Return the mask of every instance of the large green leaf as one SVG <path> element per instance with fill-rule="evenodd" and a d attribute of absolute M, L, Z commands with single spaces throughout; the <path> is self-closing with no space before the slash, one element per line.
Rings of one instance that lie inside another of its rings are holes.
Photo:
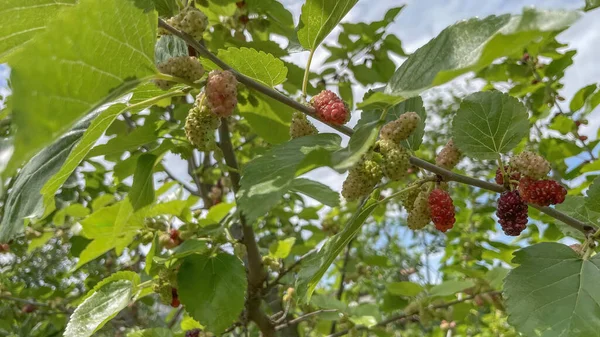
<path fill-rule="evenodd" d="M 357 162 L 372 148 L 379 134 L 379 131 L 384 122 L 384 121 L 378 119 L 371 122 L 358 126 L 348 142 L 348 146 L 337 151 L 332 156 L 332 162 L 331 166 L 338 171 L 342 172 L 352 167 Z"/>
<path fill-rule="evenodd" d="M 280 144 L 290 139 L 289 130 L 293 109 L 286 105 L 268 98 L 261 94 L 256 94 L 257 102 L 256 106 L 249 102 L 243 105 L 238 106 L 239 113 L 248 123 L 256 134 L 271 144 Z"/>
<path fill-rule="evenodd" d="M 273 87 L 284 82 L 287 76 L 287 69 L 282 61 L 270 54 L 260 51 L 243 47 L 241 48 L 235 48 L 231 47 L 226 50 L 219 50 L 218 57 L 227 63 L 239 72 L 252 78 L 268 86 Z"/>
<path fill-rule="evenodd" d="M 339 194 L 326 185 L 315 181 L 303 178 L 296 178 L 291 182 L 290 186 L 290 190 L 300 193 L 304 194 L 320 202 L 325 205 L 332 207 L 335 207 L 339 205 Z"/>
<path fill-rule="evenodd" d="M 154 185 L 153 170 L 158 158 L 155 154 L 145 153 L 138 158 L 135 174 L 134 174 L 132 186 L 129 195 L 129 200 L 131 201 L 134 212 L 141 208 L 150 204 L 154 201 L 155 196 Z"/>
<path fill-rule="evenodd" d="M 386 284 L 386 288 L 389 293 L 394 295 L 401 296 L 415 296 L 422 292 L 423 288 L 422 286 L 416 283 L 405 281 L 400 282 L 393 282 Z"/>
<path fill-rule="evenodd" d="M 585 201 L 585 205 L 586 205 L 588 209 L 592 210 L 595 212 L 600 212 L 600 176 L 598 176 L 593 182 L 587 192 L 587 197 Z"/>
<path fill-rule="evenodd" d="M 245 269 L 242 263 L 237 257 L 223 253 L 215 255 L 193 255 L 186 257 L 179 270 L 177 279 L 179 296 L 188 313 L 209 331 L 217 335 L 232 325 L 238 318 L 244 307 L 247 283 Z"/>
<path fill-rule="evenodd" d="M 302 264 L 302 268 L 298 274 L 297 287 L 300 297 L 308 303 L 318 283 L 334 261 L 341 252 L 356 235 L 360 229 L 362 225 L 378 205 L 378 200 L 370 197 L 349 220 L 345 225 L 342 231 L 328 239 L 319 251 L 306 258 L 306 262 Z"/>
<path fill-rule="evenodd" d="M 240 209 L 251 222 L 255 219 L 265 214 L 280 201 L 285 192 L 289 190 L 290 184 L 297 174 L 306 172 L 310 169 L 331 164 L 330 154 L 334 151 L 339 149 L 340 137 L 334 134 L 320 134 L 318 135 L 302 137 L 274 147 L 263 155 L 251 161 L 244 167 L 238 199 L 238 205 Z"/>
<path fill-rule="evenodd" d="M 516 146 L 529 132 L 529 126 L 527 110 L 517 99 L 496 91 L 474 93 L 464 98 L 453 120 L 452 131 L 455 143 L 463 153 L 471 157 L 481 159 L 498 159 L 498 154 L 506 153 Z"/>
<path fill-rule="evenodd" d="M 0 63 L 2 63 L 9 54 L 15 51 L 31 39 L 36 35 L 44 31 L 48 22 L 57 16 L 60 11 L 66 8 L 72 7 L 78 1 L 74 0 L 65 0 L 59 2 L 55 0 L 4 0 L 0 2 L 0 21 L 2 24 L 0 27 Z"/>
<path fill-rule="evenodd" d="M 505 281 L 504 292 L 508 314 L 508 321 L 526 336 L 565 337 L 579 337 L 597 336 L 600 329 L 600 290 L 597 285 L 597 281 L 600 277 L 600 254 L 588 260 L 584 260 L 569 247 L 558 243 L 541 243 L 517 251 L 512 262 L 521 265 L 509 272 Z"/>
<path fill-rule="evenodd" d="M 586 197 L 568 195 L 563 203 L 555 206 L 557 210 L 577 219 L 593 226 L 600 227 L 600 212 L 590 209 L 586 204 Z M 559 221 L 554 222 L 564 234 L 583 241 L 585 238 L 584 234 L 580 231 Z M 600 210 L 597 207 L 596 210 Z"/>
<path fill-rule="evenodd" d="M 65 336 L 72 337 L 87 337 L 91 336 L 107 322 L 114 317 L 123 309 L 128 305 L 134 294 L 134 286 L 131 281 L 125 280 L 118 280 L 104 285 L 98 289 L 90 296 L 74 311 L 66 328 Z"/>
<path fill-rule="evenodd" d="M 587 11 L 593 10 L 594 9 L 600 7 L 600 0 L 585 0 L 585 6 L 584 10 Z"/>
<path fill-rule="evenodd" d="M 65 132 L 81 117 L 125 93 L 156 72 L 153 59 L 157 20 L 156 12 L 137 7 L 142 2 L 130 0 L 108 0 L 99 2 L 94 0 L 81 0 L 77 7 L 60 12 L 54 21 L 48 24 L 48 28 L 8 58 L 8 63 L 11 68 L 11 81 L 13 92 L 13 117 L 17 130 L 15 137 L 15 151 L 7 170 L 9 174 L 24 161 L 48 143 Z"/>
<path fill-rule="evenodd" d="M 66 160 L 60 163 L 62 166 L 58 172 L 44 185 L 41 191 L 44 197 L 43 206 L 47 215 L 54 210 L 54 196 L 62 185 L 87 155 L 97 141 L 120 114 L 129 111 L 132 113 L 136 113 L 153 104 L 157 103 L 153 98 L 165 93 L 158 89 L 152 84 L 148 84 L 139 87 L 135 90 L 132 97 L 129 102 L 130 105 L 119 103 L 113 105 L 102 111 L 98 117 L 94 119 L 85 132 L 79 142 L 71 152 Z M 167 95 L 180 96 L 186 93 L 174 88 Z M 113 149 L 107 143 L 103 149 Z"/>
<path fill-rule="evenodd" d="M 522 15 L 512 15 L 490 16 L 483 19 L 476 18 L 460 22 L 445 29 L 436 37 L 408 57 L 396 71 L 386 88 L 386 93 L 408 98 L 414 96 L 431 87 L 445 83 L 465 73 L 481 69 L 501 57 L 521 53 L 526 46 L 532 42 L 549 36 L 554 33 L 565 29 L 580 16 L 576 11 L 549 11 L 526 8 Z"/>
<path fill-rule="evenodd" d="M 294 244 L 296 239 L 294 237 L 290 237 L 283 240 L 277 241 L 270 245 L 269 250 L 269 256 L 280 259 L 284 259 L 288 257 Z"/>
<path fill-rule="evenodd" d="M 446 281 L 431 288 L 429 292 L 430 296 L 448 296 L 453 295 L 458 292 L 464 291 L 464 290 L 472 287 L 476 284 L 472 281 L 468 280 L 449 280 L 451 281 Z"/>
<path fill-rule="evenodd" d="M 402 142 L 403 146 L 414 151 L 418 150 L 422 142 L 424 134 L 425 125 L 427 114 L 423 104 L 423 100 L 419 95 L 397 104 L 388 107 L 388 111 L 386 117 L 386 122 L 390 122 L 398 118 L 403 114 L 407 112 L 415 112 L 419 115 L 421 119 L 417 127 L 413 132 L 408 139 Z M 367 110 L 362 112 L 358 125 L 362 125 L 379 119 L 382 112 L 381 108 L 380 109 Z"/>
<path fill-rule="evenodd" d="M 7 242 L 24 229 L 25 219 L 33 218 L 37 218 L 43 215 L 44 209 L 40 192 L 45 183 L 56 173 L 65 161 L 67 157 L 84 133 L 86 129 L 98 114 L 91 114 L 79 122 L 68 132 L 64 134 L 52 144 L 42 150 L 35 156 L 20 170 L 8 195 L 4 207 L 4 212 L 0 226 L 0 242 Z M 64 179 L 68 179 L 68 174 Z M 52 202 L 54 197 L 52 193 Z"/>
<path fill-rule="evenodd" d="M 303 6 L 298 29 L 298 36 L 300 44 L 306 49 L 314 51 L 325 38 L 338 24 L 342 19 L 359 0 L 338 0 L 334 1 L 328 0 L 307 0 Z"/>

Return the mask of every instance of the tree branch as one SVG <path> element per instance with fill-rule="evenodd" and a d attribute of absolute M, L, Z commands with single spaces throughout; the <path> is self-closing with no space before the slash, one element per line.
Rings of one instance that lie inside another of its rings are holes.
<path fill-rule="evenodd" d="M 305 314 L 294 319 L 286 322 L 282 324 L 275 327 L 275 330 L 280 330 L 286 327 L 297 324 L 303 321 L 308 319 L 313 316 L 323 313 L 333 312 L 337 312 L 339 310 L 335 309 L 323 309 Z"/>
<path fill-rule="evenodd" d="M 207 58 L 223 69 L 229 70 L 235 75 L 239 82 L 280 102 L 306 114 L 318 120 L 312 107 L 306 106 L 279 92 L 271 88 L 261 84 L 246 76 L 236 71 L 213 54 L 204 46 L 187 34 L 181 32 L 169 25 L 159 18 L 159 26 L 176 36 L 182 38 L 188 45 L 192 47 L 201 55 Z M 411 164 L 444 177 L 445 180 L 458 182 L 500 193 L 504 191 L 504 187 L 499 185 L 454 173 L 415 157 L 410 157 Z M 594 231 L 594 227 L 549 207 L 539 207 L 531 205 L 544 213 L 582 232 L 587 235 Z M 344 126 L 330 125 L 332 124 L 325 124 L 347 136 L 351 136 L 355 132 L 351 128 Z"/>
<path fill-rule="evenodd" d="M 341 300 L 345 287 L 344 288 L 345 283 L 346 273 L 350 258 L 351 247 L 354 240 L 355 239 L 351 239 L 346 247 L 346 250 L 342 266 L 340 278 L 340 283 L 338 289 L 336 293 L 336 298 L 341 301 Z M 337 322 L 333 321 L 331 326 L 330 333 L 331 334 L 335 333 L 336 327 L 336 323 Z"/>
<path fill-rule="evenodd" d="M 163 170 L 168 177 L 179 184 L 186 190 L 191 194 L 195 196 L 201 196 L 199 192 L 193 188 L 177 178 L 167 167 L 164 163 L 163 166 Z"/>
<path fill-rule="evenodd" d="M 264 337 L 269 337 L 274 336 L 275 331 L 272 322 L 260 309 L 261 301 L 260 292 L 262 285 L 266 278 L 266 272 L 263 266 L 262 260 L 252 226 L 247 224 L 244 214 L 240 213 L 240 221 L 242 226 L 243 238 L 243 243 L 246 247 L 247 252 L 248 280 L 248 299 L 246 305 L 248 316 L 250 320 L 254 321 L 261 331 Z M 227 119 L 223 118 L 219 130 L 219 135 L 220 145 L 226 165 L 234 169 L 229 172 L 233 191 L 237 196 L 240 186 L 240 181 L 239 166 L 234 151 L 229 132 Z"/>

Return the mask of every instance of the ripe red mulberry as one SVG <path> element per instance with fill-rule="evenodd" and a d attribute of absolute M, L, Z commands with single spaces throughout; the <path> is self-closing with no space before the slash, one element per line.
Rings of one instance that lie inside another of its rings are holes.
<path fill-rule="evenodd" d="M 461 157 L 461 153 L 455 145 L 451 138 L 446 145 L 442 149 L 436 157 L 436 165 L 449 170 L 453 169 L 459 162 Z"/>
<path fill-rule="evenodd" d="M 540 179 L 546 176 L 549 172 L 551 168 L 549 162 L 542 157 L 532 152 L 525 151 L 516 156 L 512 157 L 510 165 L 517 171 L 523 175 L 535 179 Z"/>
<path fill-rule="evenodd" d="M 455 222 L 455 211 L 452 199 L 448 193 L 442 189 L 436 188 L 429 195 L 428 201 L 431 217 L 437 229 L 442 232 L 446 232 L 447 230 L 452 228 Z"/>
<path fill-rule="evenodd" d="M 220 117 L 229 117 L 233 112 L 237 104 L 237 80 L 231 71 L 224 71 L 214 70 L 209 73 L 205 89 L 206 95 L 206 103 L 212 113 Z"/>
<path fill-rule="evenodd" d="M 318 132 L 317 128 L 311 123 L 303 113 L 299 112 L 295 112 L 293 115 L 290 127 L 290 135 L 292 139 L 317 134 Z"/>
<path fill-rule="evenodd" d="M 499 220 L 499 222 L 505 234 L 511 236 L 518 236 L 526 227 L 528 220 L 528 206 L 521 198 L 517 191 L 508 191 L 502 193 L 498 201 L 497 211 L 496 214 Z"/>
<path fill-rule="evenodd" d="M 525 202 L 535 204 L 541 206 L 547 206 L 564 202 L 567 192 L 567 190 L 557 182 L 553 180 L 536 180 L 526 177 L 521 179 L 518 188 L 520 196 Z"/>
<path fill-rule="evenodd" d="M 420 122 L 420 118 L 417 113 L 413 112 L 406 112 L 398 117 L 397 119 L 384 125 L 381 129 L 380 134 L 381 138 L 390 140 L 395 143 L 398 143 L 408 138 L 414 131 L 417 127 L 419 122 Z"/>
<path fill-rule="evenodd" d="M 328 90 L 323 90 L 322 92 L 312 98 L 311 103 L 314 108 L 318 118 L 327 123 L 337 125 L 342 125 L 348 122 L 350 118 L 350 111 L 344 102 L 334 93 Z"/>
<path fill-rule="evenodd" d="M 171 303 L 170 305 L 175 308 L 179 307 L 180 305 L 180 301 L 178 297 L 178 293 L 176 288 L 172 288 L 172 298 Z"/>

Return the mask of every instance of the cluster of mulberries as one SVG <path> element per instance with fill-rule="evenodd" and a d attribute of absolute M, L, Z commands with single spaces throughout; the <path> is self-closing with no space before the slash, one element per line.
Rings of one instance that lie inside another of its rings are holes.
<path fill-rule="evenodd" d="M 201 11 L 194 7 L 188 6 L 175 16 L 167 20 L 167 23 L 175 28 L 192 36 L 196 40 L 201 40 L 205 31 L 208 26 L 208 19 L 206 15 Z"/>
<path fill-rule="evenodd" d="M 414 230 L 423 229 L 431 220 L 431 215 L 429 205 L 429 191 L 425 190 L 421 190 L 416 197 L 409 212 L 407 220 L 408 227 Z"/>
<path fill-rule="evenodd" d="M 526 227 L 528 220 L 528 207 L 517 191 L 506 191 L 508 192 L 503 192 L 498 200 L 498 203 L 496 215 L 498 216 L 499 222 L 505 234 L 511 236 L 518 236 Z"/>
<path fill-rule="evenodd" d="M 380 134 L 380 138 L 389 140 L 395 143 L 399 143 L 402 141 L 407 139 L 414 131 L 417 127 L 419 122 L 420 122 L 420 118 L 417 113 L 413 112 L 406 112 L 393 121 L 388 123 L 381 128 Z"/>
<path fill-rule="evenodd" d="M 331 124 L 338 125 L 342 125 L 348 122 L 350 118 L 350 112 L 343 100 L 330 90 L 323 90 L 322 92 L 312 98 L 310 102 L 314 109 L 318 118 L 322 121 Z"/>
<path fill-rule="evenodd" d="M 197 100 L 197 104 L 191 108 L 186 118 L 185 129 L 186 136 L 191 143 L 201 151 L 210 151 L 216 147 L 215 136 L 214 131 L 220 126 L 220 119 L 217 115 L 213 114 L 207 106 L 202 103 L 203 101 L 202 96 L 199 95 L 199 99 Z"/>
<path fill-rule="evenodd" d="M 303 113 L 299 112 L 295 112 L 292 117 L 290 128 L 290 137 L 293 139 L 306 136 L 311 135 L 317 134 L 318 132 L 317 128 L 311 123 Z"/>
<path fill-rule="evenodd" d="M 452 228 L 455 222 L 455 211 L 453 202 L 448 192 L 438 188 L 435 188 L 429 195 L 428 202 L 431 218 L 437 229 L 442 232 L 446 232 L 447 230 Z"/>
<path fill-rule="evenodd" d="M 194 82 L 198 80 L 204 75 L 205 71 L 202 65 L 197 58 L 188 56 L 180 56 L 167 59 L 167 60 L 157 65 L 157 69 L 162 73 L 185 79 L 191 82 Z M 172 87 L 175 83 L 170 81 L 158 79 L 160 80 L 155 80 L 155 84 L 161 89 L 166 90 Z"/>
<path fill-rule="evenodd" d="M 343 184 L 342 190 L 342 194 L 344 198 L 350 201 L 369 195 L 378 182 L 381 180 L 383 174 L 381 168 L 376 162 L 369 158 L 363 158 L 351 169 L 350 169 L 347 177 Z"/>
<path fill-rule="evenodd" d="M 396 181 L 406 177 L 410 165 L 409 158 L 410 160 L 410 155 L 407 150 L 398 144 L 386 139 L 379 140 L 376 146 L 383 157 L 382 169 L 385 176 L 391 180 Z"/>
<path fill-rule="evenodd" d="M 461 157 L 461 153 L 455 145 L 451 138 L 446 145 L 442 149 L 436 157 L 436 165 L 449 170 L 453 169 L 459 162 Z"/>
<path fill-rule="evenodd" d="M 233 112 L 237 103 L 237 80 L 231 71 L 226 70 L 224 71 L 214 70 L 209 73 L 205 89 L 206 99 L 206 104 L 212 113 L 220 117 L 229 117 Z"/>

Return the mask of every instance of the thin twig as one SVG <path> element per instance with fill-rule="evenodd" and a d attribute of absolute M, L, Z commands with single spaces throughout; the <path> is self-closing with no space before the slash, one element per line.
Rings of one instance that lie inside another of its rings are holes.
<path fill-rule="evenodd" d="M 201 196 L 199 192 L 184 182 L 180 180 L 163 164 L 163 170 L 168 177 L 179 184 L 191 194 L 195 196 Z"/>
<path fill-rule="evenodd" d="M 184 310 L 184 308 L 185 307 L 181 306 L 174 315 L 168 324 L 168 328 L 170 329 L 174 327 Z"/>
<path fill-rule="evenodd" d="M 213 54 L 206 48 L 187 34 L 181 32 L 169 25 L 161 19 L 159 19 L 159 26 L 165 29 L 174 35 L 180 37 L 190 46 L 197 50 L 199 54 L 207 58 L 223 69 L 230 70 L 241 83 L 276 100 L 308 115 L 316 119 L 315 111 L 312 107 L 306 106 L 283 94 L 271 88 L 261 84 L 246 76 L 237 72 L 228 65 Z M 504 191 L 504 187 L 493 183 L 457 174 L 415 157 L 411 157 L 410 161 L 413 165 L 439 175 L 447 181 L 454 181 L 500 193 Z M 540 211 L 563 222 L 568 225 L 586 234 L 588 234 L 590 227 L 593 231 L 593 227 L 565 214 L 548 207 L 540 207 Z M 327 124 L 329 126 L 347 136 L 351 136 L 354 132 L 350 127 Z M 558 213 L 562 214 L 557 217 Z"/>
<path fill-rule="evenodd" d="M 269 284 L 265 289 L 264 291 L 265 293 L 269 291 L 272 287 L 276 286 L 282 278 L 290 272 L 294 270 L 294 268 L 301 264 L 305 259 L 315 252 L 319 250 L 315 248 L 300 257 L 300 258 L 287 268 L 279 273 L 277 277 L 271 282 Z"/>
<path fill-rule="evenodd" d="M 339 310 L 335 309 L 322 309 L 316 311 L 305 314 L 294 319 L 284 323 L 275 327 L 275 330 L 280 330 L 286 327 L 294 325 L 299 323 L 310 318 L 310 317 L 321 314 L 321 313 L 336 312 Z"/>

